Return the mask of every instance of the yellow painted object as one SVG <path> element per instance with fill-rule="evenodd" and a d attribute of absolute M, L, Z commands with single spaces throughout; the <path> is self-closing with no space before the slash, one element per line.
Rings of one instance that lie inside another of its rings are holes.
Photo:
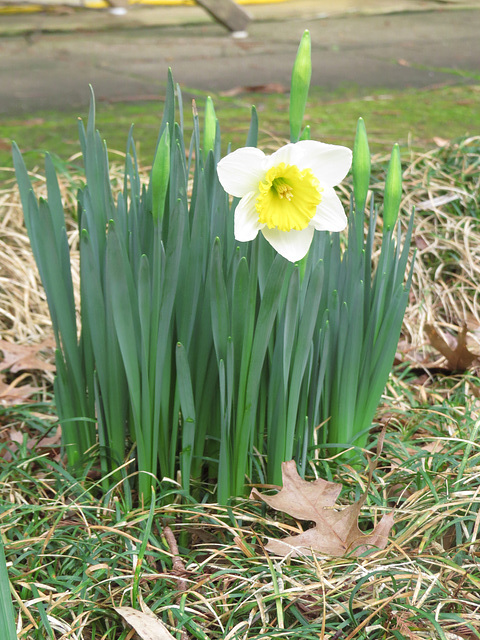
<path fill-rule="evenodd" d="M 0 14 L 19 13 L 30 13 L 38 11 L 43 11 L 48 10 L 48 7 L 41 5 L 17 5 L 19 6 L 11 5 L 5 6 L 0 6 Z"/>
<path fill-rule="evenodd" d="M 37 4 L 23 4 L 15 5 L 11 4 L 4 6 L 0 6 L 0 13 L 18 13 L 47 12 L 52 8 L 56 7 L 59 5 Z M 128 5 L 157 6 L 196 6 L 195 0 L 128 0 Z M 104 0 L 85 0 L 78 8 L 100 9 L 110 7 L 109 3 Z M 237 5 L 247 5 L 274 4 L 288 2 L 292 0 L 236 0 Z"/>
<path fill-rule="evenodd" d="M 165 6 L 195 6 L 196 2 L 193 0 L 129 0 L 128 5 L 136 5 Z M 290 0 L 235 0 L 238 5 L 271 4 L 286 2 Z M 108 6 L 108 3 L 101 0 L 85 0 L 83 6 L 90 8 L 102 8 Z"/>

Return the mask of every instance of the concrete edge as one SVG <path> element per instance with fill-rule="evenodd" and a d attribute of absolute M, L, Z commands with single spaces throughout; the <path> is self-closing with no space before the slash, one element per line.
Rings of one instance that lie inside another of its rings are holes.
<path fill-rule="evenodd" d="M 108 9 L 88 9 L 57 4 L 42 12 L 3 13 L 0 23 L 0 37 L 18 36 L 41 32 L 46 33 L 62 33 L 78 31 L 105 31 L 116 29 L 178 27 L 196 25 L 208 25 L 215 24 L 212 18 L 198 6 L 179 6 L 131 5 L 124 15 L 112 15 Z M 432 0 L 403 0 L 399 2 L 385 2 L 381 0 L 373 0 L 357 3 L 353 0 L 345 0 L 338 2 L 330 0 L 321 4 L 326 9 L 319 11 L 317 0 L 288 0 L 277 3 L 247 4 L 242 5 L 251 16 L 253 21 L 261 22 L 265 21 L 306 20 L 336 18 L 352 15 L 381 15 L 424 12 L 480 9 L 480 2 L 476 0 L 442 3 Z"/>

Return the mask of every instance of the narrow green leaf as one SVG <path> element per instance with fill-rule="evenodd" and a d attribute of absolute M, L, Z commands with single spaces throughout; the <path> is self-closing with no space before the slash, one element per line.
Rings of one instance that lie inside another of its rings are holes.
<path fill-rule="evenodd" d="M 289 388 L 289 394 L 287 416 L 287 431 L 285 445 L 285 461 L 291 459 L 293 452 L 293 442 L 298 418 L 303 421 L 304 416 L 298 416 L 300 397 L 300 392 L 309 354 L 311 353 L 313 335 L 315 328 L 319 309 L 320 297 L 324 275 L 324 265 L 320 260 L 312 274 L 307 288 L 306 301 L 299 324 L 298 337 L 296 344 Z"/>
<path fill-rule="evenodd" d="M 157 223 L 161 223 L 165 211 L 165 207 L 167 192 L 170 176 L 170 158 L 171 154 L 170 145 L 170 136 L 168 122 L 158 144 L 152 170 L 151 178 L 152 186 L 152 212 L 153 218 Z"/>
<path fill-rule="evenodd" d="M 182 477 L 182 484 L 185 489 L 189 490 L 191 469 L 191 463 L 193 455 L 195 440 L 195 435 L 196 415 L 190 369 L 185 349 L 181 343 L 177 343 L 176 352 L 177 378 L 178 391 L 182 416 L 182 437 L 180 457 L 180 466 Z"/>
<path fill-rule="evenodd" d="M 4 640 L 17 640 L 15 620 L 15 616 L 10 589 L 10 583 L 8 575 L 8 570 L 6 564 L 6 560 L 2 541 L 0 539 L 0 637 Z"/>
<path fill-rule="evenodd" d="M 132 590 L 132 598 L 133 602 L 138 602 L 138 593 L 143 561 L 147 547 L 152 528 L 154 515 L 155 515 L 155 492 L 152 487 L 152 499 L 150 505 L 148 517 L 144 527 L 141 544 L 137 550 L 137 559 L 134 576 Z"/>
<path fill-rule="evenodd" d="M 181 89 L 179 84 L 177 83 L 175 86 L 176 95 L 178 106 L 179 120 L 179 124 L 180 130 L 183 137 L 184 128 L 183 105 L 183 101 Z"/>
<path fill-rule="evenodd" d="M 268 275 L 255 327 L 248 374 L 243 412 L 238 418 L 237 431 L 235 439 L 235 465 L 233 490 L 236 496 L 243 493 L 244 480 L 249 449 L 253 432 L 258 399 L 258 392 L 267 349 L 280 300 L 280 295 L 289 263 L 280 256 L 276 256 Z"/>
<path fill-rule="evenodd" d="M 165 250 L 165 255 L 161 259 L 162 272 L 160 282 L 161 291 L 158 299 L 155 289 L 152 296 L 152 334 L 151 345 L 155 344 L 156 357 L 152 379 L 155 383 L 155 388 L 152 392 L 154 398 L 153 403 L 153 425 L 160 425 L 159 442 L 159 458 L 163 460 L 161 472 L 165 474 L 174 473 L 175 454 L 171 454 L 170 450 L 176 448 L 176 439 L 171 432 L 173 423 L 178 426 L 178 414 L 172 406 L 171 393 L 171 364 L 170 359 L 174 357 L 173 329 L 172 325 L 174 317 L 174 306 L 179 285 L 180 264 L 182 260 L 182 239 L 187 216 L 186 204 L 183 199 L 179 199 L 171 215 Z M 156 248 L 160 251 L 161 245 Z M 154 272 L 154 285 L 156 276 Z"/>
<path fill-rule="evenodd" d="M 112 293 L 111 303 L 114 323 L 126 373 L 129 389 L 129 395 L 132 408 L 135 426 L 135 433 L 138 439 L 137 445 L 140 450 L 144 451 L 144 446 L 141 427 L 141 386 L 139 365 L 140 359 L 137 344 L 137 338 L 140 333 L 139 320 L 135 316 L 134 312 L 137 307 L 131 293 L 134 289 L 132 275 L 125 253 L 121 245 L 112 222 L 108 233 L 107 254 L 107 275 Z"/>
<path fill-rule="evenodd" d="M 78 393 L 85 392 L 85 383 L 77 343 L 76 317 L 71 286 L 71 278 L 65 276 L 62 269 L 62 261 L 58 254 L 50 210 L 46 201 L 40 200 L 38 214 L 32 217 L 31 233 L 37 240 L 36 244 L 38 249 L 37 262 L 41 267 L 41 273 L 58 346 L 62 348 Z M 66 233 L 63 240 L 68 245 Z"/>
<path fill-rule="evenodd" d="M 295 268 L 291 276 L 285 306 L 285 320 L 283 336 L 283 360 L 282 364 L 283 372 L 283 390 L 284 396 L 287 392 L 288 382 L 290 375 L 292 354 L 298 330 L 299 316 L 299 305 L 300 283 L 299 269 Z"/>
<path fill-rule="evenodd" d="M 65 219 L 63 207 L 60 190 L 54 166 L 50 155 L 47 153 L 45 156 L 45 166 L 48 200 L 49 205 L 52 217 L 52 224 L 56 234 L 57 240 L 57 246 L 59 246 L 62 240 L 60 235 L 62 230 L 65 226 Z"/>
<path fill-rule="evenodd" d="M 226 395 L 227 397 L 227 386 L 225 364 L 221 359 L 218 364 L 218 383 L 220 403 L 220 434 L 219 453 L 217 498 L 220 504 L 226 504 L 231 496 L 230 483 L 231 467 L 232 463 L 230 447 L 231 443 L 230 435 L 228 427 L 227 404 Z"/>
<path fill-rule="evenodd" d="M 27 225 L 27 228 L 29 225 L 29 212 L 28 205 L 29 195 L 32 188 L 31 182 L 21 153 L 16 143 L 13 140 L 12 145 L 12 155 L 16 178 L 19 188 L 22 206 Z"/>
<path fill-rule="evenodd" d="M 156 357 L 150 344 L 151 326 L 151 286 L 149 261 L 147 255 L 141 255 L 137 284 L 138 306 L 138 313 L 140 329 L 139 334 L 139 365 L 141 376 L 141 402 L 142 430 L 143 442 L 146 448 L 145 457 L 148 461 L 144 470 L 155 474 L 157 470 L 157 453 L 156 446 L 157 441 L 156 426 L 153 422 L 153 399 L 151 394 L 156 382 L 151 383 L 149 378 L 151 359 Z"/>
<path fill-rule="evenodd" d="M 49 618 L 46 611 L 46 605 L 43 601 L 41 597 L 36 584 L 33 582 L 29 585 L 33 595 L 36 609 L 39 617 L 43 626 L 43 630 L 50 640 L 55 640 L 55 635 L 52 629 Z"/>
<path fill-rule="evenodd" d="M 234 344 L 233 344 L 235 359 L 235 379 L 237 385 L 240 375 L 240 366 L 244 340 L 247 324 L 245 320 L 245 303 L 248 298 L 249 283 L 250 277 L 248 264 L 246 258 L 242 257 L 238 264 L 234 279 L 234 286 L 232 303 L 231 322 L 230 332 L 233 338 Z"/>
<path fill-rule="evenodd" d="M 238 385 L 237 420 L 237 424 L 241 424 L 241 417 L 245 413 L 246 389 L 249 369 L 252 352 L 255 325 L 256 309 L 258 290 L 257 278 L 259 243 L 255 242 L 251 255 L 247 296 L 244 302 L 244 309 L 245 327 L 243 333 L 244 337 L 242 346 L 240 372 Z"/>
<path fill-rule="evenodd" d="M 220 240 L 217 236 L 213 245 L 210 278 L 210 284 L 212 293 L 211 300 L 211 317 L 213 336 L 218 360 L 225 360 L 228 332 L 230 321 L 228 306 L 227 295 L 223 270 L 223 258 Z"/>

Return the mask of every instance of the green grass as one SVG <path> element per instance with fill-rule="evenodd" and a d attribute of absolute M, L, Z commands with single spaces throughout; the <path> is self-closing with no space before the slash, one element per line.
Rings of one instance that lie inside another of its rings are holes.
<path fill-rule="evenodd" d="M 435 138 L 452 139 L 466 135 L 474 135 L 480 131 L 480 110 L 475 108 L 479 98 L 480 85 L 443 87 L 426 90 L 390 91 L 368 91 L 355 87 L 347 87 L 331 95 L 314 87 L 311 92 L 305 120 L 311 123 L 313 138 L 339 144 L 352 145 L 358 117 L 362 116 L 366 123 L 372 152 L 387 151 L 396 140 L 405 149 L 424 150 L 435 145 Z M 53 151 L 64 161 L 79 151 L 76 119 L 88 115 L 87 107 L 73 111 L 43 111 L 20 118 L 5 118 L 0 126 L 0 167 L 11 167 L 10 145 L 13 138 L 24 153 L 29 169 L 41 163 L 43 150 Z M 261 94 L 247 93 L 232 98 L 213 94 L 216 111 L 221 123 L 227 123 L 229 135 L 223 137 L 235 147 L 244 145 L 248 128 L 250 107 L 253 103 L 258 108 L 261 132 L 260 145 L 276 146 L 272 139 L 284 140 L 289 131 L 288 116 L 289 95 L 285 94 Z M 159 102 L 98 104 L 98 126 L 110 149 L 124 151 L 130 124 L 135 123 L 135 135 L 140 161 L 148 165 L 152 160 L 163 105 L 159 94 Z M 187 124 L 191 122 L 190 99 L 196 97 L 198 111 L 202 114 L 206 95 L 191 89 L 184 92 L 185 118 Z M 0 171 L 0 180 L 11 175 Z"/>
<path fill-rule="evenodd" d="M 0 539 L 0 631 L 1 637 L 5 640 L 15 640 L 16 636 L 15 625 L 15 616 L 11 598 L 10 585 L 2 540 Z"/>
<path fill-rule="evenodd" d="M 36 446 L 41 437 L 51 435 L 55 420 L 50 404 L 0 409 L 0 527 L 16 608 L 22 622 L 19 640 L 68 637 L 77 640 L 130 640 L 132 633 L 113 608 L 119 606 L 141 607 L 141 599 L 179 640 L 266 640 L 272 638 L 377 640 L 480 638 L 480 571 L 476 553 L 480 516 L 478 477 L 480 462 L 478 401 L 473 394 L 479 378 L 472 374 L 422 378 L 403 369 L 394 371 L 375 421 L 388 424 L 385 446 L 359 524 L 366 531 L 388 510 L 395 507 L 396 522 L 386 550 L 365 558 L 303 558 L 287 561 L 265 555 L 266 537 L 282 537 L 303 524 L 244 500 L 225 507 L 209 504 L 162 504 L 163 492 L 175 490 L 172 482 L 160 485 L 152 522 L 146 509 L 132 509 L 128 493 L 121 484 L 104 493 L 95 463 L 75 480 L 64 470 L 58 446 Z M 477 315 L 478 266 L 478 195 L 479 139 L 417 157 L 405 173 L 408 205 L 457 189 L 465 192 L 461 199 L 433 211 L 418 212 L 416 232 L 420 240 L 415 289 L 418 293 L 407 312 L 407 335 L 420 336 L 425 313 L 456 325 L 468 312 Z M 389 99 L 376 92 L 369 101 L 350 88 L 332 98 L 313 90 L 307 116 L 312 123 L 312 137 L 351 145 L 358 115 L 365 118 L 373 151 L 385 151 L 397 139 L 404 148 L 427 150 L 434 146 L 434 137 L 449 139 L 480 132 L 480 113 L 472 107 L 480 88 L 473 86 L 389 94 Z M 0 128 L 0 166 L 11 166 L 8 139 L 15 138 L 22 149 L 54 149 L 62 161 L 78 151 L 75 118 L 86 113 L 41 113 L 23 121 L 5 120 Z M 244 144 L 250 102 L 257 105 L 263 130 L 262 144 L 274 146 L 271 135 L 282 138 L 288 134 L 288 96 L 256 95 L 214 99 L 220 120 L 227 123 L 233 146 Z M 162 105 L 148 103 L 141 105 L 98 105 L 98 123 L 111 148 L 124 149 L 129 123 L 135 121 L 141 162 L 150 163 Z M 319 460 L 310 469 L 325 479 L 342 483 L 341 505 L 357 499 L 366 481 L 365 469 L 353 469 L 341 459 Z M 178 555 L 166 538 L 166 526 L 170 527 L 179 546 Z M 23 444 L 10 442 L 10 430 L 24 434 Z M 40 162 L 39 151 L 28 152 L 30 167 Z M 447 266 L 448 255 L 453 263 L 463 265 L 459 275 Z M 442 264 L 446 265 L 440 278 L 435 275 Z"/>
<path fill-rule="evenodd" d="M 301 524 L 249 501 L 234 501 L 227 507 L 204 504 L 161 504 L 161 494 L 150 522 L 148 510 L 132 509 L 118 486 L 102 497 L 97 480 L 91 473 L 74 481 L 54 459 L 54 451 L 28 451 L 21 446 L 0 471 L 1 524 L 12 586 L 23 605 L 21 640 L 42 640 L 61 628 L 92 640 L 125 640 L 130 637 L 113 607 L 132 606 L 140 610 L 140 598 L 168 627 L 176 638 L 263 640 L 267 638 L 330 638 L 337 637 L 376 640 L 416 638 L 480 637 L 480 571 L 472 552 L 478 525 L 480 498 L 477 491 L 480 450 L 476 437 L 477 408 L 462 383 L 441 403 L 422 407 L 414 399 L 417 382 L 393 379 L 395 397 L 389 397 L 377 417 L 389 415 L 390 423 L 384 447 L 359 524 L 365 531 L 388 510 L 396 508 L 396 523 L 387 549 L 363 558 L 304 558 L 281 560 L 267 555 L 263 547 L 268 536 L 282 537 Z M 339 502 L 347 504 L 359 497 L 367 475 L 337 459 L 318 462 L 315 468 L 322 477 L 341 482 L 344 488 Z M 3 413 L 3 424 L 21 426 L 25 434 L 39 428 L 39 420 L 26 410 Z M 179 546 L 174 550 L 166 535 L 169 526 Z M 434 442 L 438 448 L 433 454 L 424 447 Z M 445 388 L 444 380 L 437 383 L 437 391 Z"/>

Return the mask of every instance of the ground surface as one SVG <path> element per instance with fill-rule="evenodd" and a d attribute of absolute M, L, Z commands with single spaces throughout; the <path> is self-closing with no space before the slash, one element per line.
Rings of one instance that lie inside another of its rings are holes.
<path fill-rule="evenodd" d="M 0 152 L 15 117 L 19 130 L 14 135 L 23 150 L 45 146 L 64 157 L 79 149 L 71 113 L 52 112 L 49 120 L 31 115 L 38 108 L 71 108 L 85 116 L 89 82 L 95 85 L 97 97 L 113 102 L 123 100 L 132 103 L 101 106 L 124 136 L 132 120 L 150 129 L 154 141 L 158 129 L 158 116 L 145 118 L 145 106 L 134 115 L 135 100 L 161 97 L 167 66 L 172 65 L 176 80 L 199 91 L 275 82 L 288 87 L 294 53 L 303 28 L 311 28 L 315 83 L 331 90 L 355 83 L 368 91 L 373 87 L 389 88 L 346 110 L 341 90 L 320 115 L 310 105 L 312 133 L 325 128 L 324 120 L 342 119 L 352 131 L 361 112 L 375 141 L 396 138 L 399 122 L 417 137 L 426 119 L 433 128 L 422 134 L 424 141 L 436 136 L 437 149 L 417 156 L 407 145 L 403 209 L 417 208 L 414 245 L 417 251 L 411 300 L 398 357 L 405 358 L 392 374 L 376 419 L 388 425 L 385 447 L 362 513 L 361 527 L 371 528 L 383 513 L 395 506 L 396 522 L 387 549 L 367 557 L 274 562 L 263 551 L 267 536 L 282 537 L 291 531 L 293 523 L 250 502 L 223 509 L 215 505 L 159 505 L 148 520 L 148 512 L 132 508 L 128 494 L 117 487 L 104 496 L 98 494 L 97 476 L 73 480 L 60 464 L 59 435 L 50 403 L 5 409 L 0 417 L 0 501 L 9 507 L 1 516 L 11 586 L 21 604 L 21 640 L 63 636 L 116 640 L 132 638 L 113 606 L 130 604 L 140 611 L 141 601 L 182 638 L 393 640 L 393 638 L 472 640 L 479 637 L 480 577 L 477 556 L 480 502 L 478 489 L 478 370 L 448 377 L 448 369 L 435 373 L 439 357 L 429 349 L 422 330 L 429 321 L 453 339 L 464 321 L 475 352 L 479 351 L 479 11 L 405 0 L 396 4 L 409 12 L 385 15 L 388 1 L 363 0 L 372 13 L 318 17 L 325 0 L 292 0 L 281 5 L 267 5 L 251 27 L 248 39 L 236 41 L 201 14 L 140 8 L 117 23 L 132 29 L 97 30 L 113 23 L 106 12 L 0 16 Z M 48 313 L 22 220 L 8 155 L 6 188 L 0 189 L 3 337 L 26 343 L 49 333 Z M 343 482 L 342 505 L 353 503 L 367 484 L 366 474 L 337 459 L 319 462 L 321 476 Z M 286 134 L 287 95 L 256 99 L 264 129 L 276 141 Z M 60 165 L 62 193 L 71 207 L 82 175 L 76 162 Z M 220 100 L 218 114 L 228 136 L 238 135 L 240 117 Z M 471 138 L 449 144 L 451 122 L 460 122 Z M 374 162 L 374 192 L 383 191 L 385 159 Z M 463 85 L 419 92 L 392 89 Z M 180 549 L 165 540 L 170 525 Z M 40 190 L 46 188 L 42 176 L 33 177 Z M 317 88 L 311 94 L 311 102 L 322 102 Z M 405 374 L 405 362 L 413 362 L 411 377 Z M 154 157 L 140 144 L 141 158 Z M 431 103 L 442 116 L 435 122 Z"/>
<path fill-rule="evenodd" d="M 408 0 L 393 4 L 373 0 L 363 3 L 363 12 L 356 11 L 356 4 L 348 0 L 330 1 L 297 0 L 288 2 L 247 7 L 254 17 L 246 39 L 236 39 L 197 8 L 140 7 L 131 9 L 124 17 L 116 18 L 106 12 L 91 10 L 44 14 L 0 15 L 0 115 L 30 113 L 36 109 L 83 107 L 88 103 L 88 83 L 96 89 L 97 98 L 112 101 L 129 101 L 153 98 L 161 94 L 168 67 L 173 67 L 176 81 L 183 86 L 207 91 L 228 90 L 236 87 L 277 83 L 289 87 L 292 63 L 303 29 L 308 28 L 312 33 L 314 82 L 330 91 L 346 86 L 397 88 L 418 87 L 477 82 L 480 77 L 480 13 L 478 0 L 466 5 Z"/>

